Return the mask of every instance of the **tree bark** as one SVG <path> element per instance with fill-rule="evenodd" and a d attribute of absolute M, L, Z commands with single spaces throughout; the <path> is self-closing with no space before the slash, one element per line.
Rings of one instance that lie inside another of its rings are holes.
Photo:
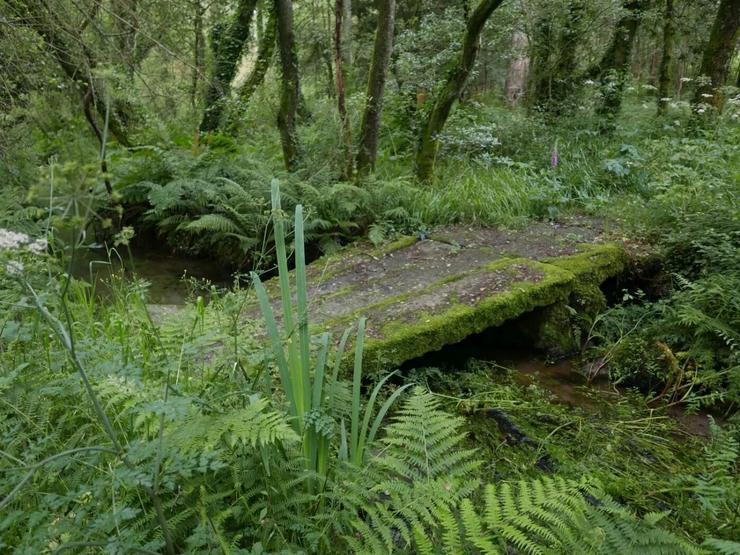
<path fill-rule="evenodd" d="M 711 31 L 709 40 L 704 50 L 701 64 L 700 75 L 707 77 L 707 82 L 697 87 L 694 97 L 694 104 L 708 104 L 720 110 L 723 104 L 724 100 L 719 90 L 726 82 L 729 70 L 729 63 L 733 54 L 740 24 L 740 0 L 721 0 Z"/>
<path fill-rule="evenodd" d="M 268 70 L 274 54 L 277 32 L 277 18 L 275 6 L 274 2 L 269 2 L 269 13 L 267 22 L 262 34 L 254 67 L 241 88 L 240 95 L 241 101 L 245 109 L 247 107 L 253 94 L 262 83 Z"/>
<path fill-rule="evenodd" d="M 252 18 L 258 0 L 239 0 L 236 12 L 230 24 L 225 27 L 220 24 L 215 25 L 211 34 L 211 39 L 214 61 L 214 70 L 205 97 L 205 108 L 200 127 L 201 132 L 211 132 L 218 129 L 231 82 L 235 74 L 237 64 L 241 57 L 244 46 L 249 36 Z"/>
<path fill-rule="evenodd" d="M 396 4 L 396 0 L 378 0 L 378 18 L 373 57 L 369 75 L 365 110 L 363 116 L 357 156 L 357 171 L 360 176 L 374 170 L 376 161 L 379 138 L 379 131 L 383 102 L 383 98 L 387 72 L 393 48 Z"/>
<path fill-rule="evenodd" d="M 613 128 L 613 122 L 621 108 L 622 96 L 631 58 L 632 50 L 640 23 L 642 14 L 648 6 L 649 0 L 628 0 L 625 5 L 625 13 L 618 22 L 611 42 L 599 65 L 602 98 L 596 112 L 604 118 L 604 131 Z"/>
<path fill-rule="evenodd" d="M 670 87 L 672 82 L 672 75 L 673 53 L 675 28 L 674 21 L 674 4 L 673 0 L 665 0 L 662 53 L 658 76 L 657 107 L 657 113 L 659 116 L 664 115 L 667 110 L 670 91 Z"/>
<path fill-rule="evenodd" d="M 297 167 L 300 155 L 300 146 L 297 134 L 296 123 L 296 115 L 301 101 L 300 86 L 293 22 L 293 13 L 292 0 L 274 0 L 276 5 L 278 39 L 282 74 L 281 85 L 281 99 L 277 122 L 280 132 L 285 166 L 290 171 L 294 171 Z"/>
<path fill-rule="evenodd" d="M 495 10 L 502 4 L 504 0 L 481 0 L 468 20 L 459 58 L 449 72 L 446 80 L 422 129 L 419 145 L 416 156 L 416 176 L 421 181 L 429 181 L 433 176 L 436 157 L 438 149 L 438 136 L 445 124 L 455 102 L 462 93 L 473 68 L 479 47 L 479 38 L 485 24 Z"/>
<path fill-rule="evenodd" d="M 531 108 L 553 115 L 560 115 L 567 107 L 568 102 L 576 91 L 578 79 L 576 75 L 578 46 L 582 40 L 584 32 L 583 26 L 584 0 L 569 0 L 562 28 L 556 33 L 553 29 L 551 17 L 546 14 L 540 17 L 536 24 L 532 50 L 534 60 L 532 84 L 532 93 L 529 104 Z"/>
<path fill-rule="evenodd" d="M 345 68 L 347 69 L 351 68 L 353 63 L 352 42 L 353 38 L 352 5 L 352 0 L 343 0 L 342 33 L 342 58 Z"/>
<path fill-rule="evenodd" d="M 338 112 L 339 113 L 344 157 L 342 171 L 342 175 L 343 179 L 347 180 L 351 179 L 353 171 L 353 159 L 351 126 L 346 107 L 346 101 L 343 40 L 345 7 L 344 0 L 336 0 L 335 5 L 335 27 L 334 34 L 335 58 L 334 62 Z"/>
<path fill-rule="evenodd" d="M 203 20 L 204 10 L 202 4 L 202 0 L 194 0 L 193 4 L 194 8 L 193 21 L 193 64 L 191 82 L 191 105 L 195 108 L 197 102 L 200 85 L 200 79 L 203 72 L 205 55 L 203 25 Z"/>
<path fill-rule="evenodd" d="M 527 34 L 521 30 L 514 30 L 512 37 L 512 54 L 509 62 L 505 84 L 505 97 L 507 101 L 512 107 L 516 106 L 525 94 L 527 80 L 530 62 L 527 52 L 529 45 L 529 40 Z"/>

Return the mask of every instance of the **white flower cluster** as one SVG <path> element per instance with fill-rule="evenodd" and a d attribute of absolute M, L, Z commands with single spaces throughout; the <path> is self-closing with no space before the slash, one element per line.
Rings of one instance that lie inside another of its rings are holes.
<path fill-rule="evenodd" d="M 7 250 L 12 250 L 27 249 L 36 254 L 42 254 L 48 249 L 47 240 L 44 238 L 33 239 L 29 235 L 22 233 L 0 228 L 0 251 Z"/>

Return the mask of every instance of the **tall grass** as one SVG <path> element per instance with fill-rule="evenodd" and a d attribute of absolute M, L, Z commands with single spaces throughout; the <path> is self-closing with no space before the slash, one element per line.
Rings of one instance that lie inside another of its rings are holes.
<path fill-rule="evenodd" d="M 267 332 L 282 391 L 288 402 L 288 409 L 294 429 L 302 438 L 306 469 L 323 476 L 330 470 L 332 459 L 346 460 L 358 466 L 365 460 L 365 449 L 373 440 L 387 412 L 398 397 L 410 384 L 397 389 L 383 404 L 370 425 L 378 395 L 390 374 L 375 385 L 363 413 L 361 405 L 363 348 L 365 328 L 365 319 L 358 322 L 355 346 L 348 444 L 346 425 L 338 413 L 335 401 L 337 383 L 344 359 L 344 352 L 351 330 L 345 330 L 337 348 L 331 376 L 326 375 L 330 336 L 327 332 L 321 335 L 315 361 L 311 360 L 311 338 L 309 324 L 309 306 L 303 226 L 304 222 L 303 207 L 299 204 L 295 210 L 294 228 L 295 246 L 295 296 L 291 287 L 291 275 L 288 268 L 285 221 L 281 206 L 279 183 L 274 179 L 271 190 L 272 212 L 279 275 L 280 303 L 283 318 L 281 331 L 264 285 L 257 274 L 251 273 L 256 293 L 265 322 Z M 337 452 L 331 452 L 332 423 L 340 419 L 341 442 Z"/>

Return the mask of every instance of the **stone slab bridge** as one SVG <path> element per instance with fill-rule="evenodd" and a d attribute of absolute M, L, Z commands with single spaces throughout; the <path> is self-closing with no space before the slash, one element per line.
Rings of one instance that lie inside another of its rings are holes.
<path fill-rule="evenodd" d="M 588 220 L 576 219 L 562 224 L 535 223 L 521 230 L 457 227 L 441 227 L 425 238 L 406 237 L 386 246 L 374 249 L 362 244 L 349 247 L 336 254 L 319 259 L 308 266 L 309 318 L 313 333 L 332 332 L 336 338 L 363 315 L 367 319 L 364 365 L 371 368 L 393 367 L 519 317 L 529 318 L 521 333 L 527 333 L 535 347 L 564 352 L 572 349 L 579 313 L 595 313 L 605 308 L 605 298 L 599 287 L 608 279 L 622 274 L 627 268 L 629 258 L 623 242 L 607 242 L 601 224 Z M 279 315 L 277 279 L 266 282 L 275 311 Z M 247 311 L 248 318 L 262 318 L 253 304 Z"/>

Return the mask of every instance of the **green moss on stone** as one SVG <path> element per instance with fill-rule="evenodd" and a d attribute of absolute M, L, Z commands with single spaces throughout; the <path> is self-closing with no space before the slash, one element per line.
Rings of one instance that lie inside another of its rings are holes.
<path fill-rule="evenodd" d="M 581 251 L 576 255 L 546 259 L 543 262 L 562 268 L 570 272 L 580 281 L 585 281 L 599 285 L 607 279 L 623 272 L 628 267 L 629 259 L 624 247 L 614 244 L 591 244 L 579 246 Z"/>
<path fill-rule="evenodd" d="M 370 371 L 377 370 L 383 367 L 396 365 L 462 340 L 471 335 L 502 324 L 506 321 L 539 307 L 544 307 L 567 298 L 572 289 L 574 275 L 560 268 L 525 259 L 511 259 L 486 266 L 484 271 L 515 265 L 526 264 L 529 268 L 542 274 L 542 278 L 535 281 L 522 281 L 512 284 L 508 290 L 492 294 L 475 305 L 456 304 L 439 314 L 419 314 L 414 322 L 390 323 L 383 325 L 381 339 L 368 339 L 365 344 L 366 368 Z"/>

